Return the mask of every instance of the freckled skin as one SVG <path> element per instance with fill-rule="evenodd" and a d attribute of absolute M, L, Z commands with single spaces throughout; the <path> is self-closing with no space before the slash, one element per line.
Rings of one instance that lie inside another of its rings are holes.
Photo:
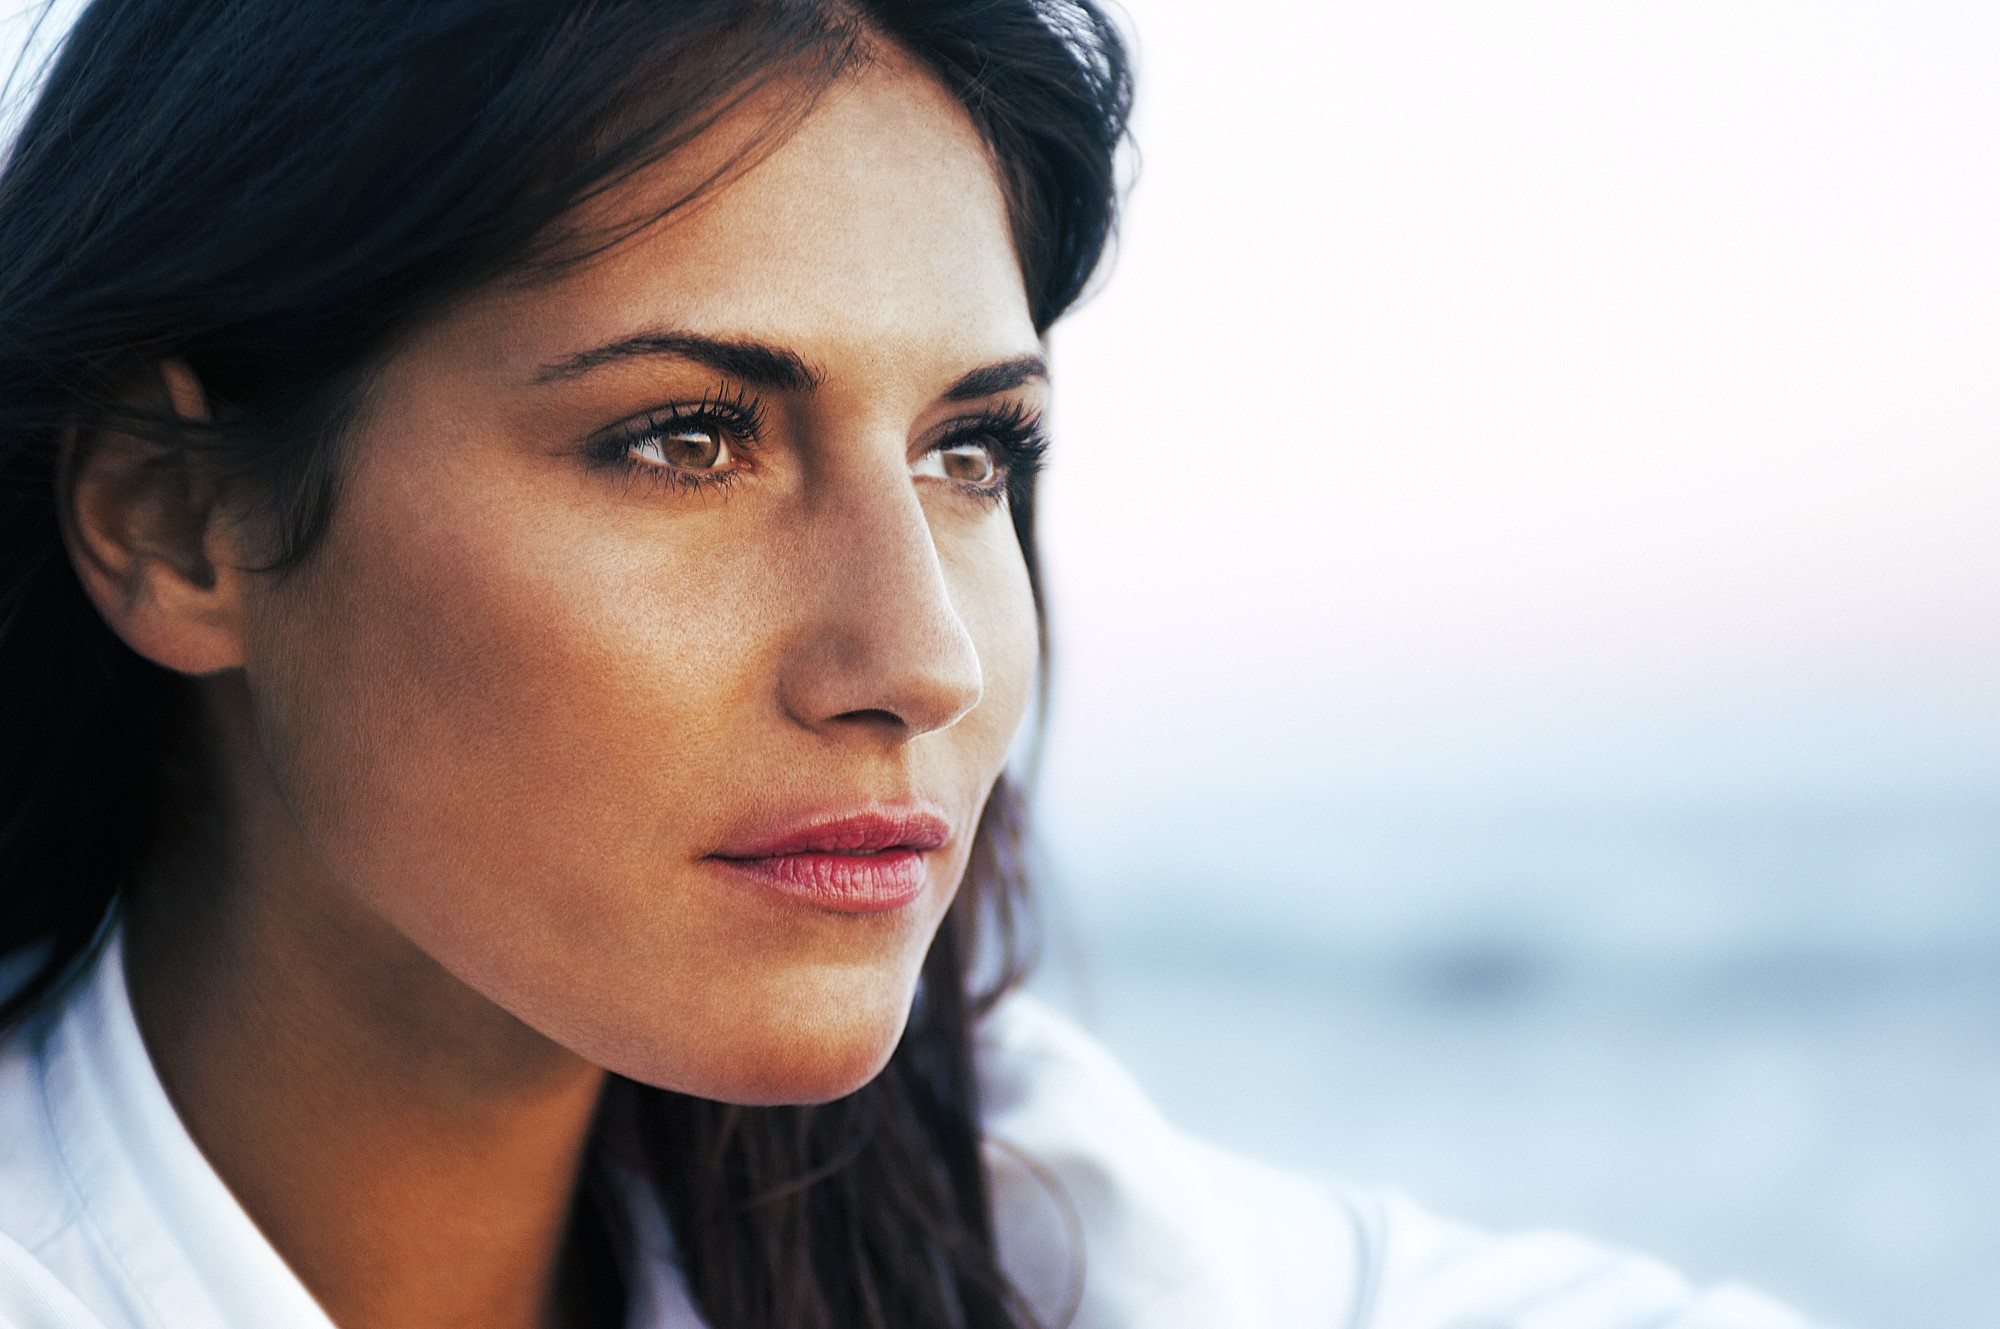
<path fill-rule="evenodd" d="M 922 959 L 959 882 L 978 816 L 1026 707 L 1037 650 L 1031 592 L 1005 507 L 913 466 L 952 423 L 985 408 L 1041 405 L 1039 380 L 969 405 L 944 394 L 967 371 L 1039 352 L 989 155 L 951 95 L 890 51 L 827 95 L 795 133 L 724 188 L 556 283 L 481 294 L 411 331 L 379 370 L 348 444 L 345 487 L 324 542 L 289 575 L 227 574 L 207 589 L 154 570 L 148 592 L 78 558 L 101 611 L 137 650 L 200 678 L 227 799 L 224 860 L 133 900 L 127 962 L 141 1026 L 176 1108 L 220 1175 L 341 1326 L 538 1325 L 561 1321 L 556 1273 L 578 1163 L 604 1070 L 679 1091 L 746 1104 L 820 1101 L 852 1091 L 880 1070 L 902 1032 Z M 731 387 L 713 368 L 655 355 L 550 380 L 542 368 L 650 328 L 783 346 L 821 377 L 814 392 L 763 392 L 764 430 L 726 488 L 683 490 L 604 465 L 589 443 L 622 422 Z M 935 808 L 953 828 L 916 901 L 890 913 L 836 914 L 748 883 L 707 856 L 776 819 L 915 802 Z M 739 117 L 602 204 L 613 219 L 676 196 L 742 140 Z M 76 550 L 121 550 L 117 485 L 81 483 Z"/>

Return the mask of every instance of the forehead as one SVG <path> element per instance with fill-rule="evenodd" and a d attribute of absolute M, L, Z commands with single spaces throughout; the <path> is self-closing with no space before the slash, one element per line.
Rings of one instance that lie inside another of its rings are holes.
<path fill-rule="evenodd" d="M 646 216 L 724 172 L 689 205 L 553 284 L 507 297 L 494 312 L 532 313 L 532 326 L 504 339 L 526 355 L 546 356 L 557 343 L 579 348 L 656 324 L 772 341 L 832 367 L 842 360 L 958 363 L 1033 350 L 1037 342 L 1011 237 L 1005 197 L 989 152 L 963 108 L 935 79 L 898 52 L 884 51 L 831 87 L 776 146 L 754 147 L 755 136 L 772 122 L 774 96 L 748 102 L 682 151 L 594 206 L 589 222 Z"/>

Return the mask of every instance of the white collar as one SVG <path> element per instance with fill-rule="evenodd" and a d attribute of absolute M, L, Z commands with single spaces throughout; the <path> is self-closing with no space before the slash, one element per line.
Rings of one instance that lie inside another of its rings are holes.
<path fill-rule="evenodd" d="M 334 1329 L 332 1322 L 239 1204 L 188 1135 L 159 1081 L 131 1009 L 119 932 L 115 930 L 81 989 L 72 995 L 47 1044 L 43 1085 L 50 1128 L 85 1218 L 160 1324 L 179 1329 L 232 1329 L 254 1325 L 269 1329 Z"/>
<path fill-rule="evenodd" d="M 189 1136 L 159 1079 L 130 1005 L 119 931 L 114 927 L 104 949 L 56 1022 L 44 1051 L 42 1080 L 49 1132 L 68 1177 L 81 1224 L 102 1243 L 124 1288 L 104 1288 L 105 1300 L 145 1305 L 139 1322 L 179 1329 L 336 1329 L 331 1320 L 250 1218 Z M 700 1329 L 674 1264 L 670 1236 L 652 1198 L 636 1185 L 626 1188 L 635 1247 L 627 1316 L 630 1329 Z"/>

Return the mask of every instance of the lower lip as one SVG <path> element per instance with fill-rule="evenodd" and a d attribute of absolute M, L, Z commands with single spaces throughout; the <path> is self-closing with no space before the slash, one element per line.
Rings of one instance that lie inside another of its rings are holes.
<path fill-rule="evenodd" d="M 761 884 L 802 902 L 836 912 L 861 914 L 893 911 L 911 903 L 923 893 L 927 877 L 925 855 L 911 848 L 864 854 L 803 853 L 739 859 L 727 858 L 713 860 Z"/>

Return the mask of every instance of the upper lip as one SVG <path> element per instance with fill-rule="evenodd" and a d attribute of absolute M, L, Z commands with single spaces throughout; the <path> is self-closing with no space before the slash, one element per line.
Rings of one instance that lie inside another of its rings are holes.
<path fill-rule="evenodd" d="M 901 850 L 927 852 L 941 848 L 951 840 L 951 824 L 936 812 L 922 808 L 894 808 L 853 813 L 802 818 L 774 828 L 755 830 L 713 852 L 712 857 L 731 859 L 752 859 L 816 853 L 861 854 Z"/>

